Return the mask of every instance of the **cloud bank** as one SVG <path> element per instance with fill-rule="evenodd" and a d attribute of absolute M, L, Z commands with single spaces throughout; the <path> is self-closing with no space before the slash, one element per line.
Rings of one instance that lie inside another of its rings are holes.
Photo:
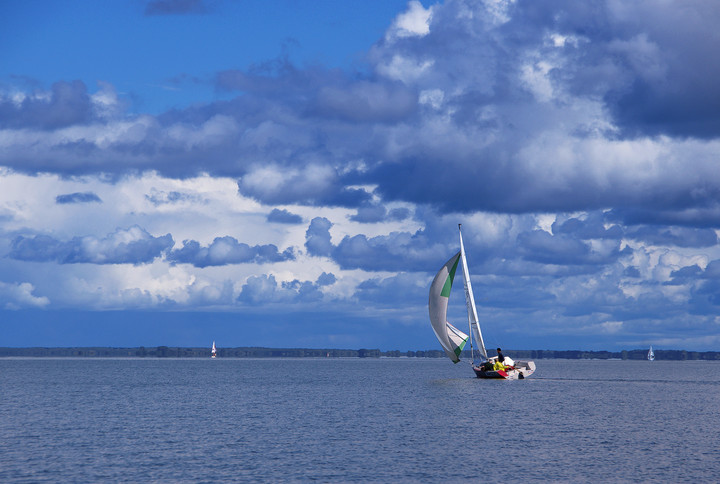
<path fill-rule="evenodd" d="M 707 349 L 717 331 L 720 200 L 720 117 L 716 28 L 720 12 L 712 2 L 555 2 L 451 0 L 426 7 L 411 1 L 367 51 L 362 69 L 351 71 L 316 65 L 297 66 L 285 55 L 240 70 L 231 66 L 213 73 L 212 82 L 225 98 L 153 115 L 129 113 L 111 81 L 92 87 L 79 80 L 61 79 L 47 89 L 0 91 L 0 162 L 3 180 L 18 179 L 35 188 L 49 174 L 60 180 L 93 180 L 89 187 L 56 181 L 55 198 L 42 207 L 17 190 L 1 199 L 4 297 L 49 308 L 61 297 L 42 284 L 34 264 L 122 266 L 125 291 L 135 289 L 153 305 L 268 309 L 322 302 L 336 312 L 424 326 L 427 285 L 435 272 L 457 249 L 457 223 L 462 222 L 480 311 L 498 339 L 520 338 L 520 346 L 540 341 L 571 345 L 682 344 L 685 340 Z M 212 14 L 202 2 L 147 2 L 145 15 Z M 161 285 L 138 281 L 142 268 L 166 275 Z M 104 223 L 101 228 L 78 222 L 83 215 Z M 52 204 L 58 226 L 42 211 Z M 127 179 L 136 180 L 143 190 L 128 188 Z M 463 302 L 458 299 L 451 308 L 462 313 Z M 72 276 L 83 281 L 91 276 L 74 271 Z"/>

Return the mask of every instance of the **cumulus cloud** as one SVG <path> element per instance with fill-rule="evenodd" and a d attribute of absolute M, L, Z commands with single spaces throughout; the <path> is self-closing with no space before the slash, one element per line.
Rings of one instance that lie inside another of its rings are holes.
<path fill-rule="evenodd" d="M 276 246 L 271 244 L 259 245 L 252 247 L 239 241 L 232 236 L 216 237 L 209 246 L 203 247 L 195 240 L 185 240 L 181 248 L 170 251 L 167 256 L 167 261 L 178 263 L 188 263 L 198 267 L 218 266 L 230 264 L 250 263 L 261 264 L 290 260 L 294 260 L 295 256 L 291 247 L 281 253 Z"/>
<path fill-rule="evenodd" d="M 46 306 L 51 302 L 46 296 L 37 296 L 33 294 L 35 287 L 31 284 L 26 282 L 20 283 L 8 283 L 0 281 L 0 303 L 4 303 L 5 309 L 10 309 L 14 310 L 24 308 L 41 308 Z"/>
<path fill-rule="evenodd" d="M 306 239 L 305 246 L 309 254 L 315 256 L 328 256 L 332 253 L 333 247 L 331 240 L 330 229 L 332 227 L 332 223 L 326 218 L 322 217 L 316 217 L 311 222 L 306 232 Z"/>
<path fill-rule="evenodd" d="M 299 303 L 313 303 L 323 299 L 323 294 L 320 289 L 321 285 L 308 281 L 300 281 L 296 279 L 291 281 L 278 283 L 274 275 L 269 275 L 251 276 L 242 287 L 241 291 L 237 299 L 241 303 L 249 305 L 264 305 L 278 303 L 286 303 L 290 304 Z"/>
<path fill-rule="evenodd" d="M 428 34 L 430 29 L 429 25 L 432 14 L 432 7 L 425 9 L 418 0 L 413 0 L 408 3 L 408 10 L 398 15 L 389 29 L 385 37 L 389 40 L 394 40 L 395 38 L 414 37 L 416 36 L 421 37 Z"/>
<path fill-rule="evenodd" d="M 62 241 L 47 235 L 19 236 L 12 240 L 9 257 L 17 260 L 28 261 L 52 261 L 62 264 L 86 263 L 95 264 L 138 264 L 149 263 L 156 259 L 173 246 L 174 242 L 170 234 L 158 237 L 153 236 L 139 226 L 134 226 L 127 229 L 119 229 L 103 238 L 92 236 L 74 237 L 68 241 Z"/>
<path fill-rule="evenodd" d="M 323 272 L 318 278 L 316 282 L 318 286 L 327 286 L 331 285 L 335 283 L 337 279 L 335 275 L 331 273 Z"/>

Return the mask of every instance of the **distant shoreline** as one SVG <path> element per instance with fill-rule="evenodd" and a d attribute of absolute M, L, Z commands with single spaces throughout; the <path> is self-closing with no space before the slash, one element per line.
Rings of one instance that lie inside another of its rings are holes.
<path fill-rule="evenodd" d="M 170 347 L 166 346 L 148 347 L 28 347 L 22 348 L 0 347 L 0 357 L 76 357 L 97 358 L 120 357 L 175 358 L 210 358 L 210 348 L 200 347 Z M 419 358 L 442 358 L 446 355 L 440 350 L 400 351 L 382 351 L 378 349 L 337 349 L 331 348 L 319 349 L 297 348 L 235 347 L 218 349 L 218 358 L 300 358 L 307 357 L 318 358 L 322 357 L 365 358 L 396 357 Z M 605 351 L 557 350 L 508 350 L 504 353 L 514 359 L 598 359 L 643 360 L 647 359 L 647 349 L 626 350 L 615 352 Z M 672 360 L 676 361 L 691 360 L 720 360 L 720 352 L 700 352 L 681 350 L 659 350 L 655 349 L 655 360 Z M 464 351 L 462 356 L 470 359 L 470 351 Z"/>

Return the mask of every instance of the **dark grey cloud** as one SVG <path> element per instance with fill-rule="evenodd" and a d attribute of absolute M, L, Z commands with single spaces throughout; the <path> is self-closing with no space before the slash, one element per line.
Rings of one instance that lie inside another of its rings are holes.
<path fill-rule="evenodd" d="M 252 68 L 246 72 L 234 70 L 221 72 L 217 77 L 217 84 L 221 89 L 254 94 L 264 100 L 274 102 L 280 98 L 286 107 L 294 107 L 304 117 L 352 123 L 390 123 L 404 120 L 415 114 L 418 105 L 417 92 L 403 83 L 378 77 L 364 78 L 354 74 L 350 75 L 337 70 L 325 70 L 316 66 L 301 70 L 292 65 L 286 57 L 280 57 L 275 60 Z"/>
<path fill-rule="evenodd" d="M 326 218 L 322 217 L 316 217 L 311 222 L 306 233 L 306 240 L 305 244 L 308 254 L 315 256 L 328 256 L 332 253 L 333 247 L 331 240 L 331 236 L 329 231 L 333 224 Z"/>
<path fill-rule="evenodd" d="M 624 254 L 620 249 L 620 241 L 616 240 L 605 246 L 603 251 L 599 251 L 584 241 L 563 235 L 554 235 L 541 230 L 525 232 L 518 235 L 517 241 L 519 253 L 526 259 L 544 264 L 573 265 L 604 265 L 614 262 Z M 627 248 L 625 254 L 631 253 Z"/>
<path fill-rule="evenodd" d="M 375 223 L 385 221 L 387 214 L 387 209 L 383 206 L 379 204 L 366 203 L 359 207 L 358 207 L 356 215 L 349 216 L 351 220 L 362 223 Z"/>
<path fill-rule="evenodd" d="M 309 255 L 319 257 L 329 257 L 343 269 L 360 269 L 368 271 L 386 271 L 395 272 L 418 271 L 424 272 L 438 268 L 457 248 L 457 228 L 446 230 L 443 237 L 447 242 L 441 244 L 435 243 L 427 230 L 422 230 L 415 233 L 401 232 L 393 232 L 385 236 L 368 237 L 362 234 L 346 236 L 336 245 L 332 243 L 330 231 L 332 224 L 326 217 L 316 217 L 311 222 L 306 233 L 305 246 Z M 476 260 L 481 260 L 480 255 Z"/>
<path fill-rule="evenodd" d="M 475 274 L 482 273 L 517 276 L 534 274 L 551 277 L 561 277 L 595 273 L 633 254 L 634 249 L 628 245 L 621 245 L 622 240 L 610 229 L 585 231 L 581 238 L 569 233 L 553 234 L 533 228 L 534 224 L 523 217 L 505 220 L 495 226 L 489 223 L 465 224 L 463 230 L 466 250 Z M 361 269 L 367 271 L 416 272 L 432 272 L 441 266 L 458 248 L 457 224 L 449 218 L 439 219 L 427 213 L 420 215 L 426 223 L 425 228 L 414 232 L 393 232 L 387 235 L 371 237 L 361 234 L 346 236 L 336 244 L 332 243 L 330 232 L 332 224 L 328 219 L 319 217 L 312 220 L 306 234 L 306 247 L 308 255 L 330 258 L 343 269 Z"/>
<path fill-rule="evenodd" d="M 704 272 L 698 265 L 694 265 L 690 266 L 687 266 L 677 270 L 670 272 L 671 281 L 666 282 L 667 285 L 679 285 L 686 284 L 688 280 L 692 280 L 696 278 Z"/>
<path fill-rule="evenodd" d="M 607 220 L 628 225 L 640 225 L 644 224 L 657 225 L 663 225 L 686 226 L 702 228 L 711 228 L 720 226 L 720 203 L 708 199 L 708 203 L 698 204 L 694 206 L 690 203 L 684 204 L 677 210 L 642 208 L 616 208 L 607 212 Z"/>
<path fill-rule="evenodd" d="M 711 279 L 720 279 L 720 260 L 714 260 L 709 262 L 705 269 L 704 274 L 703 272 L 704 277 Z"/>
<path fill-rule="evenodd" d="M 56 196 L 56 204 L 66 204 L 89 203 L 102 203 L 102 201 L 98 195 L 92 192 L 74 192 L 76 193 L 64 194 Z"/>
<path fill-rule="evenodd" d="M 623 271 L 623 276 L 631 278 L 640 278 L 641 274 L 638 268 L 634 266 L 629 266 Z"/>
<path fill-rule="evenodd" d="M 47 95 L 39 96 L 30 95 L 18 102 L 10 98 L 4 98 L 0 95 L 0 129 L 9 128 L 15 129 L 34 128 L 50 130 L 76 125 L 83 125 L 94 119 L 93 107 L 85 83 L 76 80 L 71 82 L 60 81 L 53 84 Z"/>
<path fill-rule="evenodd" d="M 290 247 L 281 253 L 276 246 L 271 244 L 250 246 L 230 236 L 216 238 L 209 246 L 203 247 L 195 240 L 185 240 L 181 248 L 170 251 L 167 255 L 167 260 L 176 263 L 188 263 L 198 267 L 218 266 L 230 264 L 250 263 L 259 264 L 277 262 L 296 259 L 293 251 Z"/>
<path fill-rule="evenodd" d="M 285 224 L 299 224 L 303 222 L 302 216 L 292 213 L 285 209 L 279 209 L 275 208 L 267 216 L 267 221 L 269 222 Z"/>
<path fill-rule="evenodd" d="M 627 229 L 626 236 L 631 239 L 640 240 L 654 245 L 663 246 L 692 247 L 702 248 L 714 246 L 718 244 L 718 240 L 716 232 L 712 229 L 683 227 L 669 227 L 644 226 Z"/>
<path fill-rule="evenodd" d="M 318 286 L 327 286 L 331 285 L 335 283 L 337 279 L 335 275 L 332 273 L 323 272 L 318 278 L 316 282 Z"/>
<path fill-rule="evenodd" d="M 412 214 L 409 208 L 400 207 L 402 208 L 395 208 L 391 209 L 388 213 L 388 220 L 395 221 L 400 221 L 408 219 Z"/>
<path fill-rule="evenodd" d="M 370 199 L 371 195 L 363 189 L 345 187 L 340 177 L 333 170 L 321 169 L 320 178 L 314 166 L 300 171 L 279 170 L 271 175 L 275 178 L 272 183 L 267 183 L 267 176 L 256 177 L 258 170 L 251 170 L 249 174 L 240 178 L 238 183 L 239 191 L 242 195 L 254 198 L 266 204 L 304 204 L 316 206 L 330 206 L 353 207 L 364 204 Z M 267 170 L 263 166 L 259 171 Z"/>
<path fill-rule="evenodd" d="M 59 82 L 49 92 L 20 101 L 0 98 L 0 126 L 8 130 L 31 128 L 49 131 L 94 124 L 91 131 L 74 130 L 73 136 L 10 136 L 0 152 L 0 164 L 28 173 L 47 172 L 65 175 L 103 173 L 119 176 L 127 172 L 154 170 L 167 176 L 184 177 L 205 173 L 236 178 L 240 192 L 267 204 L 301 204 L 357 208 L 357 221 L 381 220 L 381 208 L 362 186 L 371 186 L 383 205 L 394 200 L 432 206 L 438 211 L 519 213 L 624 210 L 627 216 L 672 220 L 674 225 L 707 226 L 720 219 L 720 172 L 716 169 L 718 93 L 713 73 L 720 72 L 715 31 L 719 13 L 710 2 L 639 3 L 620 7 L 614 2 L 579 3 L 570 0 L 536 3 L 523 1 L 507 4 L 452 0 L 434 6 L 428 35 L 380 38 L 367 55 L 367 68 L 362 73 L 294 65 L 284 56 L 246 69 L 219 72 L 214 82 L 235 98 L 171 111 L 155 116 L 99 116 L 84 84 Z M 203 3 L 162 1 L 146 4 L 158 13 L 195 11 Z"/>
<path fill-rule="evenodd" d="M 243 286 L 237 300 L 241 303 L 252 306 L 257 306 L 276 303 L 296 304 L 305 303 L 316 303 L 322 300 L 324 296 L 321 290 L 319 284 L 308 281 L 301 281 L 296 279 L 292 281 L 278 283 L 274 275 L 261 275 L 250 277 Z"/>
<path fill-rule="evenodd" d="M 418 279 L 416 274 L 402 273 L 386 278 L 372 278 L 364 281 L 358 285 L 355 294 L 359 301 L 377 306 L 392 308 L 414 305 L 423 300 L 427 297 L 427 288 L 418 284 Z"/>
<path fill-rule="evenodd" d="M 408 219 L 412 212 L 407 208 L 401 207 L 388 210 L 384 205 L 376 202 L 370 202 L 368 201 L 361 204 L 357 209 L 356 214 L 349 216 L 350 220 L 361 223 L 377 223 L 389 221 L 400 221 Z"/>
<path fill-rule="evenodd" d="M 574 217 L 563 219 L 559 218 L 553 223 L 552 228 L 553 234 L 565 234 L 582 240 L 595 239 L 620 239 L 623 235 L 623 229 L 621 226 L 614 224 L 606 228 L 606 218 L 604 213 L 600 211 L 590 212 L 584 219 Z"/>
<path fill-rule="evenodd" d="M 319 90 L 314 105 L 310 108 L 312 114 L 331 119 L 336 118 L 344 121 L 355 122 L 375 122 L 388 123 L 401 121 L 414 114 L 417 108 L 417 94 L 400 83 L 387 83 L 360 80 L 340 87 L 326 86 Z"/>
<path fill-rule="evenodd" d="M 62 264 L 84 263 L 99 264 L 138 264 L 149 263 L 160 257 L 173 246 L 174 242 L 170 233 L 156 238 L 136 225 L 127 229 L 119 229 L 103 238 L 98 238 L 93 236 L 75 237 L 68 241 L 62 241 L 46 235 L 36 235 L 31 237 L 19 236 L 12 241 L 8 257 L 13 259 L 27 261 L 46 262 L 50 261 Z"/>

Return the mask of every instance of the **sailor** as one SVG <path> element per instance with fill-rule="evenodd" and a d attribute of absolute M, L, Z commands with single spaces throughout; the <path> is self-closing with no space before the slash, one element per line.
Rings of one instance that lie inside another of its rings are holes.
<path fill-rule="evenodd" d="M 501 348 L 497 348 L 497 361 L 500 363 L 504 363 L 505 358 L 503 354 L 502 353 Z"/>

